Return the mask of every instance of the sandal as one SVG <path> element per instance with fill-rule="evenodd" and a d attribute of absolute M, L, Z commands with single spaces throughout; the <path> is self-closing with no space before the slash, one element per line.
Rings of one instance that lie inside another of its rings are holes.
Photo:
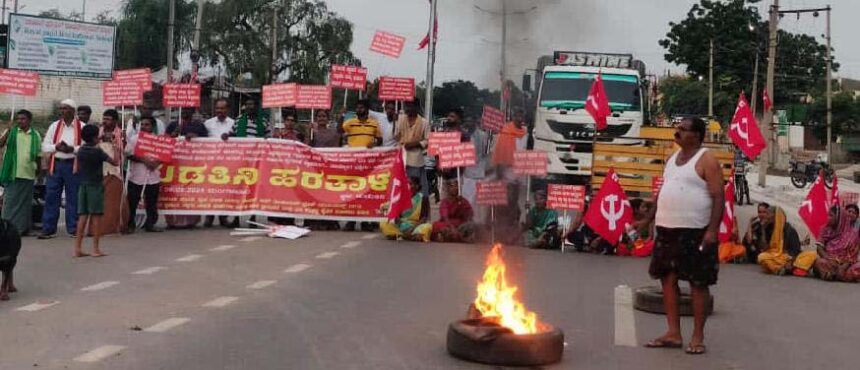
<path fill-rule="evenodd" d="M 690 355 L 699 355 L 704 354 L 708 351 L 705 345 L 700 343 L 700 344 L 695 345 L 691 344 L 686 347 L 685 352 Z"/>
<path fill-rule="evenodd" d="M 682 341 L 673 341 L 668 339 L 662 338 L 658 338 L 650 341 L 644 344 L 644 347 L 649 348 L 682 348 Z"/>

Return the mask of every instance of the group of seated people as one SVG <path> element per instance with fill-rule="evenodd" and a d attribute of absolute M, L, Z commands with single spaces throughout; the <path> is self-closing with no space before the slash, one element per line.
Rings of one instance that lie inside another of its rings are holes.
<path fill-rule="evenodd" d="M 720 244 L 720 262 L 751 263 L 758 263 L 765 273 L 779 275 L 812 276 L 831 281 L 860 282 L 860 263 L 857 258 L 860 251 L 860 222 L 858 222 L 858 205 L 850 204 L 844 207 L 834 206 L 829 211 L 828 222 L 815 244 L 815 250 L 803 250 L 803 244 L 809 243 L 808 239 L 802 243 L 796 230 L 787 220 L 783 209 L 764 203 L 759 203 L 756 216 L 752 219 L 748 228 L 742 239 L 738 237 L 737 230 L 732 240 Z"/>

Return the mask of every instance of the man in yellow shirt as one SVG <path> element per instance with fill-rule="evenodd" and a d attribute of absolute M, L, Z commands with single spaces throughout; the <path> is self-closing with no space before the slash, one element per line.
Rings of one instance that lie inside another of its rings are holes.
<path fill-rule="evenodd" d="M 356 116 L 344 122 L 342 126 L 344 134 L 347 142 L 347 146 L 358 148 L 367 148 L 369 149 L 381 144 L 383 135 L 378 121 L 369 116 L 369 102 L 366 100 L 359 100 L 356 104 L 355 110 Z"/>

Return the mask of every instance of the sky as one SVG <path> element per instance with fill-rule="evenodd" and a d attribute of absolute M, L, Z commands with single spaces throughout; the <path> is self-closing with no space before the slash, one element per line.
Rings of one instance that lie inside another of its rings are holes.
<path fill-rule="evenodd" d="M 645 62 L 650 73 L 682 72 L 684 68 L 664 62 L 664 49 L 656 43 L 669 31 L 668 22 L 682 20 L 696 0 L 508 0 L 508 16 L 507 78 L 518 82 L 526 69 L 534 69 L 539 56 L 551 54 L 555 50 L 567 50 L 630 53 Z M 352 50 L 369 70 L 371 77 L 383 75 L 413 77 L 418 81 L 425 80 L 427 52 L 417 50 L 418 43 L 426 34 L 429 23 L 429 6 L 427 0 L 323 0 L 330 9 L 355 24 Z M 475 81 L 479 86 L 494 88 L 498 85 L 501 49 L 501 15 L 501 0 L 439 0 L 439 36 L 435 79 L 437 86 L 440 82 L 461 79 Z M 834 10 L 832 16 L 832 38 L 836 60 L 842 65 L 838 76 L 860 79 L 860 43 L 851 40 L 860 32 L 855 16 L 860 13 L 860 0 L 829 0 Z M 56 7 L 65 12 L 74 9 L 79 10 L 86 1 L 88 18 L 105 9 L 118 11 L 121 0 L 19 0 L 22 13 L 34 13 Z M 408 39 L 400 58 L 394 59 L 368 51 L 375 30 L 383 30 L 404 36 Z M 797 19 L 788 15 L 780 21 L 780 27 L 790 31 L 816 35 L 822 43 L 826 24 L 823 15 L 817 18 L 807 15 Z M 779 4 L 784 9 L 824 7 L 828 0 L 783 0 Z M 759 6 L 765 16 L 771 0 L 764 0 Z"/>

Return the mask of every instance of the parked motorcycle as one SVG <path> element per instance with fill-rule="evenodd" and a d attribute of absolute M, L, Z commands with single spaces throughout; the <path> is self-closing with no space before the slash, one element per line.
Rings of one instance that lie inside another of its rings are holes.
<path fill-rule="evenodd" d="M 803 163 L 793 160 L 790 161 L 791 170 L 790 175 L 792 184 L 797 188 L 805 188 L 807 184 L 812 183 L 815 181 L 819 174 L 820 170 L 824 170 L 825 184 L 826 188 L 831 188 L 833 181 L 833 179 L 836 175 L 834 171 L 827 162 L 816 159 L 807 163 Z"/>

